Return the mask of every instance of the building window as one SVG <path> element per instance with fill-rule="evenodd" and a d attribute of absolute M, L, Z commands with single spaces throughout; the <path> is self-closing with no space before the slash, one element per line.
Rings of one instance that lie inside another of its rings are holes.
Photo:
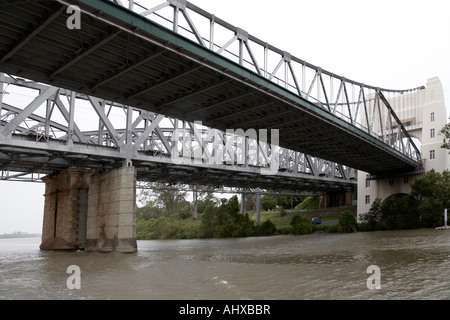
<path fill-rule="evenodd" d="M 391 177 L 390 179 L 389 177 L 389 185 L 392 185 L 390 186 L 394 185 L 395 181 L 395 178 Z"/>
<path fill-rule="evenodd" d="M 430 136 L 431 138 L 435 138 L 435 129 L 431 129 L 430 132 Z"/>
<path fill-rule="evenodd" d="M 435 158 L 435 150 L 430 150 L 430 160 L 434 160 Z"/>
<path fill-rule="evenodd" d="M 435 120 L 435 114 L 433 111 L 431 114 L 431 122 L 434 122 Z"/>
<path fill-rule="evenodd" d="M 404 183 L 407 184 L 409 183 L 409 176 L 405 176 L 404 179 Z"/>
<path fill-rule="evenodd" d="M 370 204 L 370 195 L 366 195 L 365 198 L 365 202 L 367 204 L 365 205 Z"/>
<path fill-rule="evenodd" d="M 369 188 L 370 186 L 370 180 L 366 180 L 366 188 Z"/>

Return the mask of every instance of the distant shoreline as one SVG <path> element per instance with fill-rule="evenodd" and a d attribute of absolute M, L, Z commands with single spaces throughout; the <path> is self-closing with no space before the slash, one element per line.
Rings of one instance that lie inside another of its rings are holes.
<path fill-rule="evenodd" d="M 37 237 L 41 237 L 41 234 L 39 233 L 35 233 L 17 232 L 12 232 L 14 233 L 6 234 L 0 234 L 0 239 L 20 238 L 26 238 Z"/>

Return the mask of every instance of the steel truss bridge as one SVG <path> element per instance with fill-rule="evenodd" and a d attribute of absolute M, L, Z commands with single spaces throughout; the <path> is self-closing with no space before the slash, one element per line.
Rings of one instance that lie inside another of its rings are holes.
<path fill-rule="evenodd" d="M 4 84 L 1 115 L 1 129 L 0 160 L 3 179 L 19 180 L 23 177 L 39 179 L 39 174 L 48 174 L 72 166 L 90 167 L 99 171 L 109 170 L 128 163 L 136 167 L 139 181 L 161 181 L 171 184 L 210 185 L 220 190 L 224 187 L 257 188 L 276 190 L 289 190 L 328 191 L 354 187 L 356 173 L 354 169 L 270 144 L 241 135 L 217 130 L 167 117 L 147 111 L 58 88 L 2 74 L 0 81 Z M 9 105 L 8 100 L 14 101 L 18 106 Z"/>
<path fill-rule="evenodd" d="M 82 166 L 105 170 L 125 164 L 136 166 L 139 180 L 220 186 L 251 187 L 290 190 L 326 191 L 355 187 L 355 169 L 374 174 L 415 171 L 421 164 L 420 152 L 388 101 L 391 97 L 404 96 L 423 87 L 405 90 L 389 90 L 353 81 L 319 68 L 265 42 L 184 0 L 171 0 L 146 7 L 136 1 L 79 0 L 7 1 L 0 0 L 0 65 L 2 93 L 0 103 L 0 167 L 3 179 L 17 179 L 26 174 L 46 174 L 71 166 Z M 12 99 L 15 86 L 27 90 L 26 102 L 17 103 Z M 80 28 L 70 28 L 69 22 L 79 9 Z M 228 132 L 239 129 L 248 134 L 247 138 Z M 277 132 L 277 144 L 270 144 L 273 132 Z M 259 134 L 265 130 L 269 133 L 263 140 Z M 248 136 L 254 130 L 257 139 Z"/>

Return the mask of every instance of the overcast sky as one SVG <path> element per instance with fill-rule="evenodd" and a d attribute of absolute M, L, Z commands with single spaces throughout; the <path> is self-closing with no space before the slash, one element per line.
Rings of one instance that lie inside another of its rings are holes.
<path fill-rule="evenodd" d="M 450 2 L 446 0 L 383 0 L 373 1 L 351 0 L 227 0 L 191 0 L 192 3 L 259 38 L 297 57 L 347 78 L 378 87 L 394 89 L 407 89 L 425 85 L 428 78 L 438 76 L 443 84 L 445 97 L 450 100 Z M 44 185 L 14 182 L 0 182 L 0 234 L 17 231 L 32 232 L 42 232 L 43 201 Z M 450 115 L 450 103 L 446 102 L 447 112 Z"/>

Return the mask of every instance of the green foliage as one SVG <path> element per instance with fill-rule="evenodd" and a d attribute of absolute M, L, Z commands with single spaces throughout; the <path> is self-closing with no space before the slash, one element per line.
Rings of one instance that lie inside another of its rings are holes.
<path fill-rule="evenodd" d="M 385 223 L 387 229 L 391 230 L 396 229 L 407 229 L 416 228 L 419 224 L 419 217 L 417 214 L 416 206 L 416 202 L 413 198 L 408 195 L 396 195 L 391 197 L 386 200 L 381 210 L 382 214 L 382 219 Z"/>
<path fill-rule="evenodd" d="M 239 212 L 239 203 L 236 196 L 227 201 L 223 200 L 220 206 L 207 205 L 200 219 L 201 221 L 198 231 L 198 236 L 201 238 L 217 238 L 240 237 L 263 235 L 271 235 L 276 233 L 276 227 L 272 222 L 268 221 L 264 222 L 262 225 L 258 226 L 251 220 L 248 214 L 242 215 Z"/>
<path fill-rule="evenodd" d="M 264 210 L 272 210 L 276 208 L 277 204 L 277 200 L 273 197 L 269 195 L 264 195 L 261 200 L 261 203 Z"/>
<path fill-rule="evenodd" d="M 197 212 L 200 214 L 204 212 L 205 208 L 209 205 L 215 206 L 216 205 L 218 200 L 214 197 L 212 195 L 208 194 L 204 199 L 197 200 Z"/>
<path fill-rule="evenodd" d="M 306 219 L 303 218 L 298 215 L 294 215 L 291 220 L 292 232 L 297 235 L 304 234 L 308 234 L 313 232 L 313 227 L 310 220 Z"/>
<path fill-rule="evenodd" d="M 422 178 L 416 180 L 412 186 L 411 196 L 417 201 L 417 214 L 419 215 L 422 225 L 426 227 L 435 227 L 443 223 L 443 211 L 450 206 L 450 172 L 447 170 L 441 174 L 431 170 L 425 174 Z"/>
<path fill-rule="evenodd" d="M 340 216 L 338 225 L 342 232 L 356 232 L 357 230 L 357 224 L 356 219 L 354 215 L 351 211 L 347 210 L 344 210 L 341 214 Z"/>
<path fill-rule="evenodd" d="M 157 218 L 164 215 L 163 210 L 163 209 L 155 205 L 154 201 L 150 201 L 143 207 L 137 208 L 136 211 L 136 217 L 137 221 L 142 220 L 148 220 L 153 218 Z"/>
<path fill-rule="evenodd" d="M 364 231 L 375 230 L 378 228 L 378 224 L 381 219 L 382 215 L 381 211 L 382 207 L 381 200 L 382 199 L 378 198 L 376 199 L 375 199 L 371 207 L 367 213 L 361 215 L 360 219 L 363 226 Z"/>
<path fill-rule="evenodd" d="M 162 216 L 158 218 L 154 218 L 147 220 L 138 220 L 136 223 L 136 238 L 139 240 L 166 239 L 182 239 L 187 237 L 187 227 L 179 217 L 178 215 L 173 215 L 169 217 Z"/>
<path fill-rule="evenodd" d="M 273 223 L 269 220 L 267 220 L 261 224 L 257 227 L 257 232 L 256 232 L 258 236 L 268 236 L 276 234 L 277 230 L 277 229 L 274 223 Z"/>
<path fill-rule="evenodd" d="M 295 210 L 305 210 L 318 209 L 319 207 L 320 198 L 318 197 L 307 197 L 306 199 L 295 207 Z"/>
<path fill-rule="evenodd" d="M 162 183 L 156 184 L 156 189 L 143 189 L 140 191 L 139 198 L 141 202 L 149 204 L 149 202 L 152 206 L 161 208 L 161 212 L 164 216 L 168 217 L 174 214 L 180 214 L 186 217 L 187 213 L 186 206 L 189 206 L 190 204 L 186 199 L 186 193 L 175 189 L 167 189 L 166 185 Z"/>
<path fill-rule="evenodd" d="M 283 206 L 282 208 L 281 206 L 280 211 L 280 217 L 282 217 L 286 216 L 286 211 Z"/>
<path fill-rule="evenodd" d="M 450 123 L 449 123 L 445 125 L 440 132 L 444 137 L 442 146 L 441 146 L 442 148 L 450 150 Z"/>

